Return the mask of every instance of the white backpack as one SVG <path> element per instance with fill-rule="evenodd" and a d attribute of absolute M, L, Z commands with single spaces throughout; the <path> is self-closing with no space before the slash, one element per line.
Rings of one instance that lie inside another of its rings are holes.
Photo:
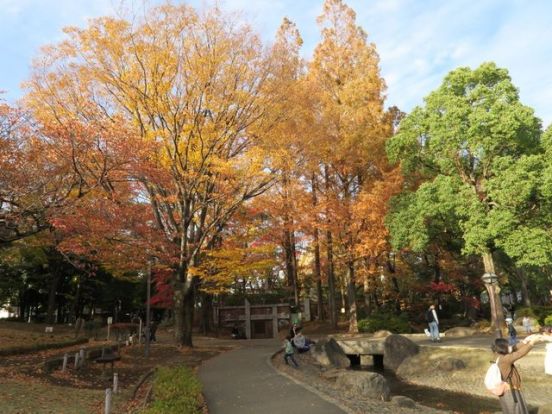
<path fill-rule="evenodd" d="M 504 394 L 504 393 L 509 387 L 508 383 L 503 380 L 501 374 L 500 370 L 497 364 L 499 359 L 497 358 L 496 362 L 491 364 L 491 365 L 488 369 L 484 380 L 485 386 L 493 395 L 500 396 Z"/>

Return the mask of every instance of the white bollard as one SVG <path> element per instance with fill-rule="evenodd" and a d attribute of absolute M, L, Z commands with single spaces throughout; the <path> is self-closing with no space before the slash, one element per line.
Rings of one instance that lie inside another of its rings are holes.
<path fill-rule="evenodd" d="M 114 373 L 113 380 L 113 393 L 116 394 L 118 393 L 118 373 Z"/>
<path fill-rule="evenodd" d="M 111 414 L 112 396 L 112 391 L 109 387 L 105 392 L 105 410 L 104 414 Z"/>
<path fill-rule="evenodd" d="M 67 367 L 68 359 L 68 355 L 69 354 L 65 353 L 63 359 L 62 372 L 65 372 Z"/>
<path fill-rule="evenodd" d="M 79 353 L 77 353 L 79 352 L 75 353 L 74 365 L 74 369 L 77 369 L 79 365 L 78 366 L 79 362 Z"/>

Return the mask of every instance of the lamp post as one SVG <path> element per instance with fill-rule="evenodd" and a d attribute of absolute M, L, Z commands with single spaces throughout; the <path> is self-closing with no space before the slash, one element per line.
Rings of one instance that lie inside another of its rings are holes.
<path fill-rule="evenodd" d="M 495 334 L 497 338 L 502 338 L 502 331 L 500 326 L 500 322 L 498 318 L 497 306 L 496 299 L 495 290 L 498 285 L 498 278 L 496 274 L 487 272 L 482 275 L 482 280 L 487 290 L 489 298 L 491 309 L 491 317 L 492 325 L 494 325 L 495 330 Z"/>

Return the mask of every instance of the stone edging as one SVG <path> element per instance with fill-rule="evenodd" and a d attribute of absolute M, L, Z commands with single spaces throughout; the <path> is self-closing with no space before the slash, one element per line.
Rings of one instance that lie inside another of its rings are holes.
<path fill-rule="evenodd" d="M 272 363 L 272 359 L 278 354 L 282 353 L 282 350 L 278 350 L 272 354 L 266 359 L 266 363 L 278 374 L 290 380 L 296 384 L 300 386 L 313 393 L 324 400 L 336 406 L 348 414 L 355 414 L 355 412 L 347 407 L 345 407 L 337 400 L 327 395 L 313 387 L 305 383 L 300 381 L 293 377 L 277 369 Z"/>

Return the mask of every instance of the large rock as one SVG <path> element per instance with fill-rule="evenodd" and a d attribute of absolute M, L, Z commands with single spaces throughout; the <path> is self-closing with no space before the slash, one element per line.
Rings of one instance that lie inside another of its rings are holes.
<path fill-rule="evenodd" d="M 475 328 L 469 327 L 454 327 L 444 332 L 444 336 L 449 337 L 462 337 L 471 336 L 478 332 Z"/>
<path fill-rule="evenodd" d="M 311 347 L 311 355 L 322 365 L 328 367 L 330 366 L 340 368 L 348 368 L 350 365 L 350 361 L 337 342 L 332 338 L 327 338 L 317 341 L 314 347 Z"/>
<path fill-rule="evenodd" d="M 403 360 L 419 353 L 419 346 L 409 339 L 400 335 L 394 334 L 387 337 L 384 342 L 384 366 L 389 369 L 395 372 Z"/>
<path fill-rule="evenodd" d="M 342 371 L 336 380 L 336 385 L 352 395 L 361 395 L 365 397 L 371 398 L 384 401 L 389 401 L 390 393 L 390 389 L 385 378 L 381 375 L 373 372 L 357 371 Z"/>
<path fill-rule="evenodd" d="M 374 331 L 373 338 L 383 338 L 392 335 L 392 332 L 391 332 L 387 330 L 379 330 L 375 332 Z"/>
<path fill-rule="evenodd" d="M 417 407 L 417 403 L 413 400 L 410 398 L 404 396 L 398 395 L 397 396 L 393 396 L 391 399 L 391 403 L 399 407 L 409 408 L 414 409 Z"/>

